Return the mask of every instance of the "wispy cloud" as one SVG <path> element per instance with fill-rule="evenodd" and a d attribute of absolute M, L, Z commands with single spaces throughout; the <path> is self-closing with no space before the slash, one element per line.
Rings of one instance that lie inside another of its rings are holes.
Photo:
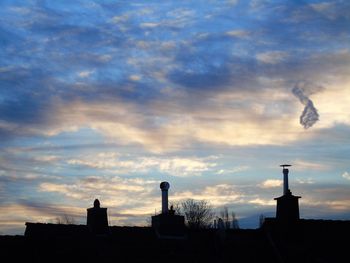
<path fill-rule="evenodd" d="M 293 166 L 296 171 L 303 171 L 301 170 L 308 171 L 313 171 L 311 170 L 320 171 L 325 171 L 330 169 L 329 165 L 328 165 L 324 163 L 312 162 L 304 160 L 294 160 L 293 162 Z"/>
<path fill-rule="evenodd" d="M 230 37 L 245 38 L 249 36 L 250 34 L 250 32 L 245 30 L 230 30 L 232 31 L 228 31 L 224 34 Z"/>
<path fill-rule="evenodd" d="M 199 200 L 205 200 L 215 206 L 220 206 L 231 203 L 235 202 L 239 202 L 243 196 L 239 189 L 233 185 L 225 184 L 217 184 L 219 185 L 208 186 L 203 189 L 203 188 L 198 189 L 194 191 L 190 191 L 176 192 L 171 198 L 172 200 L 181 202 L 181 201 L 189 198 Z"/>
<path fill-rule="evenodd" d="M 216 174 L 220 175 L 225 174 L 230 174 L 242 172 L 247 170 L 250 168 L 247 166 L 239 166 L 235 167 L 226 169 L 221 169 L 216 172 Z"/>
<path fill-rule="evenodd" d="M 348 172 L 344 172 L 342 175 L 343 178 L 349 180 L 350 180 L 350 174 Z"/>
<path fill-rule="evenodd" d="M 273 188 L 282 186 L 282 180 L 276 179 L 268 179 L 266 180 L 260 184 L 260 187 L 265 188 Z"/>
<path fill-rule="evenodd" d="M 272 200 L 268 200 L 257 198 L 252 200 L 251 200 L 248 202 L 255 205 L 264 206 L 274 206 L 276 205 L 276 201 Z"/>
<path fill-rule="evenodd" d="M 297 178 L 296 181 L 300 184 L 313 184 L 315 183 L 314 179 L 310 178 L 303 179 Z"/>
<path fill-rule="evenodd" d="M 260 62 L 270 64 L 276 64 L 281 62 L 288 57 L 288 53 L 287 52 L 279 51 L 267 51 L 269 52 L 265 52 L 257 54 L 257 60 Z"/>
<path fill-rule="evenodd" d="M 126 158 L 115 153 L 98 153 L 97 155 L 91 156 L 86 156 L 82 159 L 70 159 L 66 162 L 71 165 L 84 166 L 90 168 L 106 170 L 114 170 L 119 173 L 145 173 L 153 171 L 151 170 L 156 170 L 160 172 L 175 176 L 183 177 L 192 176 L 199 176 L 204 172 L 212 170 L 217 164 L 214 158 L 210 156 L 205 158 L 198 158 L 194 157 L 190 158 L 176 157 L 169 158 L 149 157 L 140 157 Z"/>

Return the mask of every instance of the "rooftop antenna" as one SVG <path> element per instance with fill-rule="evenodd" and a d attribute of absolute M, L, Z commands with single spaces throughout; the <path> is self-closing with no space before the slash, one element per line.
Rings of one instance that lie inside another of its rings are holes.
<path fill-rule="evenodd" d="M 283 195 L 285 195 L 289 193 L 290 192 L 288 182 L 288 176 L 289 170 L 286 168 L 284 167 L 290 167 L 293 165 L 286 164 L 282 164 L 279 166 L 283 168 Z"/>

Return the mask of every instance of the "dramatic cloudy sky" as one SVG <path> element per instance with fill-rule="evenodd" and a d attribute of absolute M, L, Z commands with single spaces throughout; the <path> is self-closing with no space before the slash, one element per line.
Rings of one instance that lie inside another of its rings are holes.
<path fill-rule="evenodd" d="M 0 8 L 0 234 L 23 234 L 25 221 L 54 222 L 55 218 L 66 214 L 75 218 L 77 223 L 85 223 L 86 210 L 97 197 L 108 210 L 110 225 L 145 225 L 149 216 L 160 210 L 159 183 L 164 180 L 170 182 L 170 201 L 180 201 L 186 198 L 205 199 L 218 209 L 227 206 L 236 213 L 242 227 L 257 227 L 259 214 L 270 216 L 276 211 L 274 198 L 282 194 L 280 163 L 291 163 L 290 186 L 293 193 L 300 196 L 301 217 L 308 218 L 350 219 L 350 1 L 204 0 L 149 1 L 85 0 L 1 0 Z"/>

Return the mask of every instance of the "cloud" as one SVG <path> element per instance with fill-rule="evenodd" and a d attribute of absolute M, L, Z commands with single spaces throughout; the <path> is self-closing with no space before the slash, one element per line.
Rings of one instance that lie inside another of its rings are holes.
<path fill-rule="evenodd" d="M 182 177 L 195 176 L 199 176 L 204 172 L 212 170 L 217 164 L 214 162 L 212 157 L 200 158 L 192 158 L 174 157 L 170 158 L 148 157 L 136 157 L 132 158 L 130 157 L 126 158 L 113 153 L 100 153 L 93 156 L 87 156 L 82 159 L 71 159 L 67 160 L 67 164 L 73 165 L 84 166 L 89 168 L 105 170 L 115 170 L 119 173 L 148 173 L 154 170 L 174 176 Z"/>
<path fill-rule="evenodd" d="M 342 175 L 343 178 L 349 180 L 350 180 L 350 174 L 348 172 L 344 172 Z"/>
<path fill-rule="evenodd" d="M 190 4 L 183 8 L 175 8 L 170 5 L 154 6 L 148 11 L 141 7 L 127 5 L 123 11 L 112 4 L 98 4 L 98 8 L 115 10 L 115 17 L 102 17 L 99 26 L 93 27 L 84 20 L 76 24 L 60 23 L 62 9 L 55 10 L 40 4 L 26 12 L 32 15 L 41 14 L 36 18 L 39 22 L 25 25 L 36 30 L 38 34 L 35 40 L 39 42 L 45 38 L 43 51 L 48 58 L 34 57 L 36 62 L 28 67 L 14 67 L 1 77 L 8 87 L 15 86 L 20 95 L 15 93 L 16 101 L 7 100 L 0 106 L 2 114 L 1 133 L 13 137 L 30 135 L 55 136 L 64 132 L 76 132 L 82 127 L 90 127 L 109 137 L 117 138 L 115 130 L 119 130 L 125 144 L 139 144 L 155 152 L 178 149 L 182 141 L 232 145 L 264 145 L 284 143 L 273 140 L 276 136 L 269 138 L 268 131 L 272 126 L 276 128 L 295 116 L 287 106 L 293 104 L 287 99 L 269 100 L 266 95 L 269 90 L 266 79 L 279 80 L 272 89 L 274 94 L 280 94 L 289 89 L 288 82 L 299 74 L 309 75 L 312 81 L 332 69 L 336 78 L 347 74 L 347 54 L 332 56 L 333 50 L 306 55 L 287 46 L 283 50 L 275 48 L 275 35 L 270 35 L 271 25 L 264 31 L 254 28 L 254 18 L 247 27 L 235 28 L 230 22 L 219 32 L 209 28 L 204 33 L 198 28 L 207 21 L 200 18 L 204 13 L 211 13 L 216 2 L 211 2 L 210 7 L 196 10 Z M 138 34 L 145 31 L 139 25 L 143 23 L 163 24 L 151 29 L 164 37 L 158 39 Z M 264 48 L 241 51 L 245 34 L 263 44 Z M 185 24 L 194 23 L 194 36 L 204 35 L 221 37 L 193 38 L 187 31 L 175 30 L 174 24 L 180 22 Z M 200 111 L 223 112 L 226 116 L 230 113 L 233 118 L 224 120 L 217 117 L 210 122 Z M 151 107 L 163 102 L 169 106 L 174 105 L 179 110 L 163 112 Z M 285 143 L 294 142 L 301 132 L 292 125 L 288 127 L 291 132 Z M 121 32 L 111 29 L 113 21 L 130 27 L 119 37 L 115 37 Z M 261 129 L 263 120 L 272 120 L 265 125 L 262 138 L 257 140 L 255 130 Z M 268 115 L 273 105 L 280 107 L 280 117 Z M 54 52 L 58 43 L 75 52 Z M 236 101 L 227 102 L 217 98 L 227 96 L 236 96 Z M 88 43 L 84 48 L 89 52 L 80 52 L 77 43 Z M 53 26 L 39 27 L 46 20 L 54 21 Z M 142 19 L 142 12 L 154 15 L 153 19 Z M 69 11 L 68 22 L 80 15 Z M 121 114 L 115 114 L 119 107 L 129 109 Z M 224 34 L 235 37 L 235 41 L 229 38 L 221 39 Z M 86 6 L 89 15 L 97 11 Z M 188 126 L 176 127 L 185 120 Z M 287 23 L 285 31 L 288 37 L 290 27 Z M 289 9 L 280 7 L 283 15 Z M 278 7 L 271 3 L 264 3 L 273 8 Z M 307 47 L 302 46 L 301 51 L 307 53 Z M 108 105 L 109 109 L 101 109 L 101 105 Z M 214 16 L 210 19 L 221 21 L 218 17 Z M 224 14 L 229 10 L 217 9 Z M 311 116 L 308 110 L 303 116 Z M 163 8 L 165 12 L 154 12 Z M 23 91 L 34 91 L 29 95 Z M 277 16 L 279 25 L 283 22 Z M 260 59 L 264 65 L 255 62 Z M 255 114 L 257 109 L 261 110 L 260 114 Z M 248 96 L 263 98 L 258 100 Z M 82 109 L 91 105 L 92 109 Z M 342 120 L 347 121 L 343 113 Z M 163 142 L 157 138 L 165 138 Z M 310 110 L 312 105 L 307 103 Z M 229 12 L 238 12 L 234 9 Z"/>
<path fill-rule="evenodd" d="M 230 30 L 232 31 L 228 31 L 224 34 L 230 37 L 245 38 L 249 36 L 250 34 L 251 33 L 245 30 Z"/>
<path fill-rule="evenodd" d="M 94 73 L 94 71 L 92 70 L 85 70 L 87 71 L 82 71 L 78 73 L 79 77 L 84 78 L 88 77 Z"/>
<path fill-rule="evenodd" d="M 193 190 L 177 191 L 169 198 L 171 201 L 180 202 L 187 199 L 204 200 L 208 201 L 212 205 L 215 207 L 218 207 L 229 204 L 242 203 L 245 196 L 237 186 L 229 184 L 216 184 L 216 185 L 201 187 L 198 189 Z"/>
<path fill-rule="evenodd" d="M 247 170 L 251 168 L 248 166 L 238 166 L 236 167 L 235 167 L 231 169 L 221 169 L 216 172 L 216 174 L 220 175 L 225 174 L 230 174 L 242 172 Z"/>
<path fill-rule="evenodd" d="M 129 79 L 133 81 L 137 81 L 141 80 L 142 77 L 138 75 L 131 75 L 130 74 Z"/>
<path fill-rule="evenodd" d="M 310 178 L 303 179 L 297 178 L 296 181 L 300 184 L 313 184 L 315 183 L 314 179 Z"/>
<path fill-rule="evenodd" d="M 260 62 L 268 64 L 277 64 L 281 62 L 288 57 L 288 53 L 287 52 L 279 51 L 267 51 L 269 52 L 265 52 L 257 54 L 257 60 Z"/>
<path fill-rule="evenodd" d="M 302 198 L 300 202 L 301 207 L 304 206 L 306 210 L 308 206 L 309 207 L 317 208 L 318 211 L 328 211 L 329 213 L 334 212 L 338 212 L 342 211 L 347 212 L 350 208 L 349 197 L 348 192 L 349 194 L 349 186 L 344 184 L 340 185 L 334 184 L 320 184 L 316 182 L 314 184 L 304 185 L 303 191 Z"/>
<path fill-rule="evenodd" d="M 70 184 L 64 183 L 41 183 L 38 188 L 39 192 L 43 193 L 45 192 L 55 194 L 59 196 L 63 196 L 67 202 L 83 204 L 90 204 L 97 197 L 100 201 L 102 206 L 109 208 L 110 213 L 114 214 L 113 220 L 118 223 L 121 217 L 123 223 L 126 218 L 131 222 L 132 221 L 139 222 L 142 217 L 145 221 L 145 217 L 153 213 L 155 208 L 160 207 L 160 202 L 156 191 L 159 181 L 149 179 L 149 180 L 141 178 L 133 178 L 127 179 L 116 176 L 88 176 L 84 178 L 73 180 Z"/>
<path fill-rule="evenodd" d="M 273 188 L 282 186 L 282 180 L 276 179 L 269 179 L 265 180 L 262 184 L 261 182 L 260 187 L 265 188 Z"/>
<path fill-rule="evenodd" d="M 43 192 L 55 192 L 75 199 L 79 199 L 88 200 L 92 199 L 94 194 L 106 196 L 106 200 L 112 200 L 114 196 L 119 196 L 125 201 L 122 197 L 127 193 L 131 195 L 134 193 L 144 194 L 148 194 L 152 189 L 151 185 L 157 184 L 157 181 L 149 180 L 145 180 L 140 178 L 134 179 L 124 179 L 120 177 L 116 176 L 111 177 L 103 176 L 89 176 L 78 180 L 74 183 L 70 184 L 48 183 L 41 183 L 39 186 L 39 190 Z"/>
<path fill-rule="evenodd" d="M 235 145 L 263 145 L 270 144 L 277 145 L 300 139 L 301 131 L 291 123 L 286 124 L 287 115 L 279 119 L 274 119 L 264 112 L 257 112 L 254 107 L 246 111 L 238 111 L 230 108 L 230 95 L 226 97 L 220 95 L 211 98 L 222 104 L 208 104 L 206 109 L 199 105 L 194 108 L 179 108 L 174 104 L 174 112 L 169 111 L 173 104 L 167 105 L 161 102 L 155 104 L 144 112 L 132 103 L 119 100 L 112 102 L 108 101 L 102 102 L 89 102 L 77 101 L 70 103 L 54 102 L 50 115 L 50 119 L 43 123 L 39 123 L 34 126 L 21 124 L 20 132 L 31 135 L 55 136 L 65 131 L 76 132 L 82 127 L 88 127 L 102 134 L 116 143 L 140 145 L 153 152 L 163 152 L 177 150 L 184 146 L 183 141 L 190 142 L 188 146 L 195 142 Z M 284 138 L 276 136 L 286 129 L 286 125 L 289 125 L 289 131 Z M 221 115 L 214 115 L 217 110 L 222 111 Z M 247 108 L 250 102 L 248 96 L 247 101 Z M 187 115 L 182 115 L 183 111 L 187 111 Z M 225 109 L 223 105 L 229 106 Z M 243 104 L 244 100 L 238 103 Z"/>
<path fill-rule="evenodd" d="M 319 115 L 317 110 L 314 106 L 313 102 L 309 98 L 307 94 L 311 94 L 315 92 L 314 89 L 320 90 L 323 88 L 321 87 L 312 87 L 309 90 L 307 84 L 303 83 L 298 83 L 292 90 L 293 93 L 300 101 L 305 107 L 300 118 L 300 124 L 304 125 L 305 130 L 313 126 L 319 119 Z"/>
<path fill-rule="evenodd" d="M 295 169 L 297 171 L 301 171 L 305 170 L 308 171 L 312 170 L 321 171 L 325 171 L 330 169 L 330 166 L 326 164 L 323 163 L 313 162 L 302 160 L 294 160 L 293 163 L 293 169 Z"/>
<path fill-rule="evenodd" d="M 267 200 L 259 198 L 255 198 L 257 199 L 250 200 L 249 203 L 256 205 L 263 206 L 274 206 L 276 205 L 276 201 L 272 200 Z"/>
<path fill-rule="evenodd" d="M 160 26 L 158 25 L 162 25 L 159 23 L 145 22 L 146 23 L 141 23 L 140 26 L 144 28 L 154 28 Z"/>
<path fill-rule="evenodd" d="M 316 200 L 303 200 L 303 204 L 306 206 L 316 207 L 319 211 L 326 210 L 338 212 L 345 212 L 349 211 L 350 207 L 349 205 L 350 199 L 343 199 L 341 200 L 325 200 L 321 202 L 320 202 Z"/>

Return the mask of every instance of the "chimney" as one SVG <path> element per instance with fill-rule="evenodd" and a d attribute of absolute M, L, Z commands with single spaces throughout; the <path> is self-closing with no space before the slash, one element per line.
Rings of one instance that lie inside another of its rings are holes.
<path fill-rule="evenodd" d="M 286 168 L 284 167 L 288 167 L 292 166 L 287 164 L 283 164 L 279 166 L 282 167 L 283 167 L 283 195 L 285 195 L 289 193 L 289 189 L 288 178 L 289 170 Z"/>
<path fill-rule="evenodd" d="M 276 217 L 279 222 L 294 222 L 298 220 L 299 220 L 299 208 L 298 199 L 302 197 L 292 195 L 288 185 L 288 175 L 289 171 L 286 167 L 290 167 L 291 165 L 286 164 L 282 164 L 281 167 L 283 167 L 283 195 L 274 199 L 278 201 L 277 202 Z"/>
<path fill-rule="evenodd" d="M 100 207 L 100 203 L 98 199 L 95 199 L 94 203 L 92 208 L 88 208 L 87 211 L 87 225 L 91 233 L 99 235 L 102 234 L 107 234 L 108 232 L 107 208 L 102 208 Z"/>
<path fill-rule="evenodd" d="M 170 188 L 170 184 L 167 182 L 163 182 L 160 184 L 160 188 L 162 192 L 162 214 L 167 214 L 168 212 L 168 189 Z"/>
<path fill-rule="evenodd" d="M 168 191 L 171 185 L 167 182 L 161 182 L 160 187 L 162 194 L 162 213 L 154 216 L 152 216 L 152 226 L 155 231 L 158 238 L 164 238 L 168 239 L 177 238 L 175 239 L 181 238 L 185 238 L 184 216 L 176 215 L 172 205 L 169 211 L 168 206 Z"/>
<path fill-rule="evenodd" d="M 288 184 L 288 176 L 289 170 L 285 168 L 283 170 L 283 195 L 286 195 L 287 194 L 289 189 Z"/>

